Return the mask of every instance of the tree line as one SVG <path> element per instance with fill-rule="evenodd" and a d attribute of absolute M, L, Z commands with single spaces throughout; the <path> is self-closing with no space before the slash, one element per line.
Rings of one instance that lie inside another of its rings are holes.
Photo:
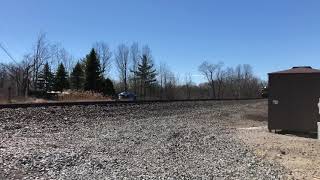
<path fill-rule="evenodd" d="M 103 69 L 102 69 L 96 53 L 93 48 L 90 53 L 80 62 L 79 60 L 73 68 L 70 74 L 67 71 L 63 63 L 59 63 L 59 64 L 55 73 L 52 73 L 49 63 L 47 61 L 44 65 L 43 71 L 40 73 L 40 77 L 41 81 L 36 84 L 35 89 L 45 90 L 46 92 L 51 91 L 58 91 L 62 92 L 63 90 L 70 89 L 78 91 L 81 90 L 88 91 L 92 91 L 101 93 L 104 95 L 112 96 L 116 93 L 113 86 L 113 82 L 110 79 L 103 76 Z"/>
<path fill-rule="evenodd" d="M 38 91 L 62 91 L 70 89 L 76 91 L 91 91 L 100 93 L 106 96 L 115 96 L 118 92 L 127 91 L 135 93 L 139 98 L 146 99 L 182 99 L 205 98 L 238 98 L 255 97 L 259 96 L 259 89 L 266 84 L 255 76 L 250 65 L 239 65 L 234 68 L 230 67 L 226 67 L 220 62 L 215 64 L 205 61 L 199 65 L 198 71 L 208 81 L 197 85 L 193 81 L 193 74 L 187 73 L 182 77 L 178 74 L 171 71 L 169 67 L 165 63 L 161 63 L 156 67 L 151 50 L 147 44 L 141 48 L 138 43 L 134 43 L 129 46 L 125 44 L 119 44 L 113 52 L 106 43 L 102 42 L 94 43 L 89 53 L 83 58 L 77 60 L 60 45 L 55 43 L 50 43 L 47 39 L 45 34 L 40 34 L 35 43 L 30 53 L 26 54 L 22 60 L 18 62 L 4 63 L 0 64 L 0 94 L 5 97 L 11 89 L 13 95 L 18 96 L 27 96 Z M 111 77 L 110 72 L 113 67 L 118 71 L 118 78 Z"/>

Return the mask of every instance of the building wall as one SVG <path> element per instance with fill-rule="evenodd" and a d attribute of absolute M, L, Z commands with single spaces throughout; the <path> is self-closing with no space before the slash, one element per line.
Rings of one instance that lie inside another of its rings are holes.
<path fill-rule="evenodd" d="M 317 131 L 317 123 L 320 119 L 319 111 L 317 105 L 319 101 L 320 95 L 320 73 L 311 73 L 309 74 L 269 74 L 269 102 L 268 100 L 269 108 L 268 112 L 269 114 L 269 121 L 268 125 L 269 129 L 277 129 L 297 131 Z"/>

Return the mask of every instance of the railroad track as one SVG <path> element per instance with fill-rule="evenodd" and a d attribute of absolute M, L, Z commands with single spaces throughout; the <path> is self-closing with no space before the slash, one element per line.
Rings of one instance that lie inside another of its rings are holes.
<path fill-rule="evenodd" d="M 61 106 L 79 106 L 98 105 L 103 106 L 110 105 L 108 106 L 127 105 L 138 104 L 159 103 L 182 102 L 187 102 L 208 101 L 233 101 L 254 100 L 260 100 L 265 98 L 244 98 L 238 99 L 232 98 L 228 98 L 226 99 L 190 99 L 170 100 L 147 100 L 127 101 L 87 101 L 57 102 L 36 103 L 16 103 L 4 104 L 0 104 L 0 109 L 7 108 L 15 109 L 16 108 L 40 107 Z"/>

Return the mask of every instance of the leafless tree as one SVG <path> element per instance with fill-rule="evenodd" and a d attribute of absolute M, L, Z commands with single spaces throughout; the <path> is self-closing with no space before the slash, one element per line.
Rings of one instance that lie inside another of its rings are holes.
<path fill-rule="evenodd" d="M 68 52 L 65 48 L 61 48 L 59 54 L 59 58 L 61 63 L 62 62 L 68 73 L 69 74 L 70 74 L 74 65 L 74 60 L 73 56 L 69 53 Z"/>
<path fill-rule="evenodd" d="M 120 80 L 123 84 L 123 87 L 126 92 L 128 89 L 127 82 L 128 76 L 129 58 L 129 48 L 124 44 L 120 44 L 117 49 L 115 53 L 115 60 L 117 68 L 118 71 L 120 76 Z"/>
<path fill-rule="evenodd" d="M 35 90 L 37 90 L 37 84 L 36 84 L 38 80 L 39 74 L 45 62 L 49 59 L 51 55 L 49 50 L 50 50 L 48 41 L 46 39 L 46 34 L 43 33 L 39 34 L 39 35 L 35 44 L 32 56 L 32 83 Z"/>
<path fill-rule="evenodd" d="M 176 96 L 176 88 L 178 83 L 178 79 L 172 71 L 170 71 L 170 70 L 166 63 L 160 63 L 159 69 L 158 72 L 158 80 L 160 84 L 160 98 L 170 99 L 174 99 Z"/>
<path fill-rule="evenodd" d="M 4 88 L 7 77 L 7 73 L 6 68 L 3 64 L 0 64 L 0 88 Z"/>
<path fill-rule="evenodd" d="M 57 68 L 60 63 L 64 63 L 63 64 L 67 72 L 70 74 L 73 68 L 75 62 L 73 56 L 64 48 L 59 44 L 57 43 L 53 44 L 50 44 L 50 59 L 47 61 L 51 67 L 56 68 Z"/>
<path fill-rule="evenodd" d="M 150 47 L 148 45 L 144 45 L 142 48 L 142 54 L 148 57 L 146 58 L 150 61 L 152 61 L 149 63 L 154 63 L 152 62 L 153 60 L 152 53 Z"/>
<path fill-rule="evenodd" d="M 246 97 L 251 97 L 257 95 L 256 93 L 257 93 L 262 86 L 261 81 L 253 75 L 253 71 L 251 66 L 248 64 L 243 64 L 242 67 L 242 90 L 243 90 L 242 94 Z"/>
<path fill-rule="evenodd" d="M 50 46 L 50 53 L 51 55 L 47 62 L 48 62 L 50 66 L 54 69 L 56 69 L 61 62 L 60 56 L 61 58 L 60 53 L 62 48 L 60 44 L 56 43 L 55 43 L 51 45 Z"/>
<path fill-rule="evenodd" d="M 236 98 L 238 97 L 237 92 L 237 85 L 238 87 L 237 82 L 238 84 L 236 77 L 234 68 L 230 67 L 228 67 L 227 69 L 226 67 L 225 74 L 225 86 L 226 86 L 225 90 L 225 94 L 229 97 Z"/>
<path fill-rule="evenodd" d="M 159 68 L 158 73 L 159 71 L 158 76 L 158 80 L 160 84 L 160 98 L 161 100 L 164 96 L 165 92 L 165 84 L 167 83 L 169 70 L 166 64 L 162 62 L 162 64 L 161 62 Z"/>
<path fill-rule="evenodd" d="M 212 98 L 216 98 L 216 91 L 215 87 L 216 83 L 215 82 L 215 78 L 216 72 L 221 65 L 221 63 L 217 64 L 212 64 L 206 61 L 204 61 L 199 67 L 198 69 L 206 78 L 211 88 L 212 96 Z"/>
<path fill-rule="evenodd" d="M 29 92 L 31 70 L 32 64 L 31 58 L 32 59 L 29 54 L 28 54 L 23 57 L 23 62 L 22 60 L 21 65 L 20 67 L 22 68 L 23 76 L 23 84 L 22 82 L 24 96 L 27 97 Z"/>
<path fill-rule="evenodd" d="M 31 61 L 29 56 L 26 56 L 23 61 L 19 63 L 3 64 L 2 65 L 6 70 L 6 76 L 8 76 L 8 80 L 10 81 L 8 86 L 12 88 L 15 92 L 15 95 L 20 96 L 27 96 L 29 87 L 30 75 L 30 70 L 33 66 L 33 62 Z"/>
<path fill-rule="evenodd" d="M 216 65 L 217 66 L 215 76 L 216 81 L 217 85 L 217 96 L 219 99 L 223 98 L 224 90 L 225 79 L 226 77 L 225 78 L 226 72 L 221 68 L 223 67 L 223 63 L 221 62 Z"/>
<path fill-rule="evenodd" d="M 175 76 L 176 75 L 172 72 L 170 70 L 167 74 L 165 88 L 166 95 L 166 99 L 176 99 L 177 94 L 175 93 L 177 92 L 176 88 L 178 84 L 179 78 Z"/>
<path fill-rule="evenodd" d="M 192 76 L 191 73 L 187 73 L 185 76 L 185 83 L 186 93 L 187 99 L 190 99 L 191 97 L 191 89 L 193 84 L 192 80 Z"/>
<path fill-rule="evenodd" d="M 131 68 L 131 72 L 136 72 L 137 71 L 140 57 L 139 46 L 137 42 L 136 42 L 132 44 L 130 48 L 130 55 L 132 67 Z M 136 73 L 132 73 L 133 87 L 135 93 L 137 93 L 138 85 L 138 80 L 135 74 Z"/>
<path fill-rule="evenodd" d="M 237 87 L 237 96 L 240 100 L 241 96 L 242 86 L 242 82 L 243 76 L 242 67 L 241 65 L 237 65 L 237 67 L 235 69 L 236 85 Z"/>
<path fill-rule="evenodd" d="M 247 64 L 243 64 L 245 65 L 238 65 L 234 68 L 228 68 L 224 71 L 225 73 L 223 82 L 224 84 L 224 89 L 226 96 L 236 98 L 255 97 L 259 96 L 259 89 L 263 86 L 262 81 L 253 75 L 252 67 Z M 222 95 L 223 98 L 225 95 Z"/>
<path fill-rule="evenodd" d="M 111 61 L 112 53 L 109 47 L 105 42 L 101 41 L 100 42 L 96 42 L 93 46 L 97 54 L 99 61 L 100 59 L 101 69 L 104 76 L 108 76 L 110 72 L 111 66 Z"/>

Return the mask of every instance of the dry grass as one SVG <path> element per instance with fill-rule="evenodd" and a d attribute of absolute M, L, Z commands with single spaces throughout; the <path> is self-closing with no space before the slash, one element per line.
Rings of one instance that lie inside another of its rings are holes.
<path fill-rule="evenodd" d="M 0 104 L 8 104 L 8 101 L 2 100 L 0 100 Z"/>
<path fill-rule="evenodd" d="M 8 103 L 8 100 L 3 98 L 0 98 L 0 104 Z"/>
<path fill-rule="evenodd" d="M 97 93 L 89 91 L 68 91 L 64 92 L 58 96 L 58 101 L 76 101 L 93 100 L 111 100 L 111 98 L 110 97 L 106 97 L 101 94 L 102 93 Z"/>
<path fill-rule="evenodd" d="M 22 97 L 13 97 L 10 101 L 6 98 L 1 98 L 0 100 L 0 104 L 16 103 L 34 103 L 47 102 L 46 100 L 42 99 L 27 97 L 28 98 Z"/>
<path fill-rule="evenodd" d="M 113 98 L 104 96 L 100 93 L 91 92 L 87 91 L 66 91 L 61 94 L 58 95 L 58 99 L 56 100 L 49 100 L 40 98 L 26 97 L 28 98 L 22 97 L 13 97 L 10 102 L 9 102 L 7 98 L 3 97 L 0 97 L 0 104 L 17 103 L 43 103 L 55 101 L 89 101 L 108 100 L 113 100 L 111 99 Z"/>

